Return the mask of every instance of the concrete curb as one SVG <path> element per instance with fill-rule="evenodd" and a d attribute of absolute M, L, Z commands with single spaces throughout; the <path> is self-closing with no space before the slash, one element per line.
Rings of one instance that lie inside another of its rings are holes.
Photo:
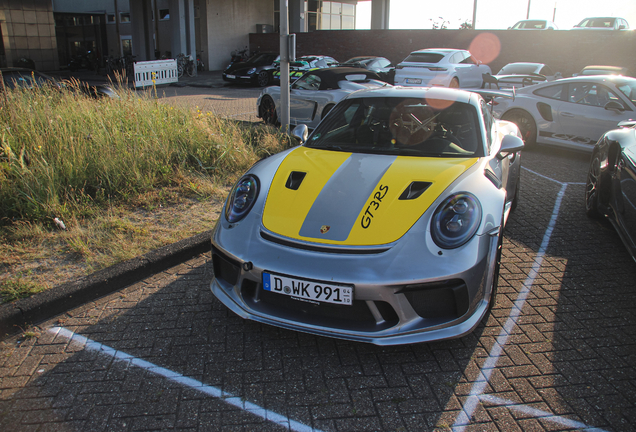
<path fill-rule="evenodd" d="M 212 229 L 200 234 L 160 248 L 143 255 L 112 266 L 77 280 L 11 303 L 0 305 L 0 339 L 18 332 L 32 324 L 36 324 L 60 314 L 70 309 L 121 289 L 148 277 L 165 269 L 174 266 L 211 249 L 211 239 Z"/>

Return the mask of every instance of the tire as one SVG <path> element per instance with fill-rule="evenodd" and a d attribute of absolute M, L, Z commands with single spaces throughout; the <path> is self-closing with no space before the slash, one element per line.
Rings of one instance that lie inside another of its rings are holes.
<path fill-rule="evenodd" d="M 188 76 L 192 77 L 196 76 L 196 72 L 194 62 L 190 62 L 186 67 L 186 72 Z"/>
<path fill-rule="evenodd" d="M 520 187 L 520 178 L 517 178 L 517 181 L 515 189 L 515 195 L 511 204 L 511 212 L 513 212 L 517 207 L 519 199 Z"/>
<path fill-rule="evenodd" d="M 587 177 L 585 195 L 585 199 L 586 215 L 592 219 L 599 219 L 603 216 L 599 210 L 599 195 L 601 191 L 601 178 L 600 159 L 597 153 L 595 154 L 591 161 Z"/>
<path fill-rule="evenodd" d="M 257 77 L 257 82 L 259 87 L 265 87 L 269 85 L 270 83 L 270 75 L 269 71 L 265 70 L 261 71 L 260 71 Z"/>
<path fill-rule="evenodd" d="M 483 322 L 487 321 L 496 302 L 496 298 L 498 290 L 498 281 L 500 270 L 502 253 L 503 245 L 503 227 L 504 219 L 502 214 L 501 224 L 499 232 L 499 236 L 497 246 L 496 260 L 495 267 L 493 274 L 493 278 L 491 294 L 489 300 L 487 311 L 482 320 Z"/>
<path fill-rule="evenodd" d="M 278 120 L 277 119 L 276 109 L 275 104 L 273 100 L 269 95 L 265 95 L 261 101 L 259 108 L 259 112 L 260 116 L 266 124 L 276 125 Z"/>
<path fill-rule="evenodd" d="M 519 109 L 512 109 L 504 114 L 501 119 L 510 121 L 516 124 L 519 128 L 523 141 L 527 147 L 532 147 L 536 144 L 537 132 L 536 124 L 532 116 L 526 111 Z"/>
<path fill-rule="evenodd" d="M 449 88 L 459 88 L 460 86 L 460 84 L 458 78 L 454 77 L 451 81 L 449 85 Z"/>
<path fill-rule="evenodd" d="M 325 118 L 325 117 L 331 110 L 335 105 L 333 104 L 328 104 L 323 110 L 321 114 L 321 120 Z"/>

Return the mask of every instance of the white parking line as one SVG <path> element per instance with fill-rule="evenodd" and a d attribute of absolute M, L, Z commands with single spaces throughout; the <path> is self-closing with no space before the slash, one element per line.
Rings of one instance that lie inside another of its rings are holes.
<path fill-rule="evenodd" d="M 500 401 L 502 405 L 510 409 L 514 409 L 552 422 L 570 426 L 579 429 L 601 431 L 601 429 L 594 428 L 575 421 L 538 410 L 521 404 L 517 404 L 484 394 L 485 389 L 489 381 L 511 333 L 516 325 L 528 296 L 541 267 L 553 231 L 558 217 L 563 197 L 569 185 L 580 185 L 585 183 L 563 183 L 525 168 L 525 170 L 542 178 L 561 185 L 561 189 L 557 195 L 553 210 L 552 215 L 531 269 L 527 278 L 523 283 L 523 287 L 514 303 L 508 318 L 497 338 L 484 364 L 481 368 L 479 375 L 473 384 L 469 395 L 455 421 L 452 430 L 456 432 L 463 432 L 470 423 L 474 412 L 481 400 L 486 400 L 492 403 Z"/>
<path fill-rule="evenodd" d="M 306 432 L 322 432 L 316 429 L 264 408 L 212 386 L 207 385 L 197 380 L 182 375 L 178 373 L 146 361 L 99 343 L 61 327 L 53 327 L 47 331 L 67 339 L 71 343 L 79 344 L 87 350 L 99 352 L 121 362 L 125 362 L 185 386 L 222 400 L 231 405 L 286 428 L 291 431 Z"/>

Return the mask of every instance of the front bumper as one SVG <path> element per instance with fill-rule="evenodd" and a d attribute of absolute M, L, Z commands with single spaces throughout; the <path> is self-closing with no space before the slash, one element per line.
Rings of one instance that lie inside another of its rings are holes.
<path fill-rule="evenodd" d="M 382 345 L 391 345 L 424 342 L 460 337 L 473 331 L 487 313 L 492 288 L 497 249 L 498 229 L 484 236 L 477 236 L 459 250 L 426 253 L 426 249 L 413 250 L 415 242 L 398 242 L 379 249 L 329 248 L 311 244 L 291 242 L 266 231 L 263 227 L 242 242 L 250 246 L 231 254 L 224 246 L 223 228 L 218 227 L 213 238 L 212 254 L 215 276 L 211 283 L 211 290 L 218 299 L 236 314 L 244 318 L 280 327 L 319 335 Z M 284 295 L 265 291 L 262 285 L 262 275 L 266 271 L 308 279 L 354 285 L 354 300 L 352 306 L 306 303 Z M 405 260 L 406 256 L 419 258 Z"/>
<path fill-rule="evenodd" d="M 222 73 L 222 78 L 224 81 L 237 83 L 248 84 L 252 84 L 256 83 L 256 75 L 240 75 L 228 74 L 224 73 Z"/>

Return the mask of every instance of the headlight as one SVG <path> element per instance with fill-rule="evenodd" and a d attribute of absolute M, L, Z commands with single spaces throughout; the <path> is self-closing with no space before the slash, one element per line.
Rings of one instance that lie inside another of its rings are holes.
<path fill-rule="evenodd" d="M 239 221 L 247 215 L 253 206 L 258 196 L 259 190 L 259 182 L 257 178 L 251 175 L 246 175 L 239 180 L 232 189 L 228 198 L 225 210 L 225 216 L 228 222 L 235 223 Z"/>
<path fill-rule="evenodd" d="M 252 68 L 247 71 L 247 75 L 250 75 L 256 72 L 256 68 Z"/>
<path fill-rule="evenodd" d="M 450 196 L 441 203 L 434 213 L 431 223 L 431 230 L 432 238 L 439 247 L 446 249 L 453 249 L 461 246 L 470 240 L 474 235 L 479 227 L 482 216 L 482 211 L 481 206 L 478 200 L 474 195 L 467 193 L 459 193 Z"/>

